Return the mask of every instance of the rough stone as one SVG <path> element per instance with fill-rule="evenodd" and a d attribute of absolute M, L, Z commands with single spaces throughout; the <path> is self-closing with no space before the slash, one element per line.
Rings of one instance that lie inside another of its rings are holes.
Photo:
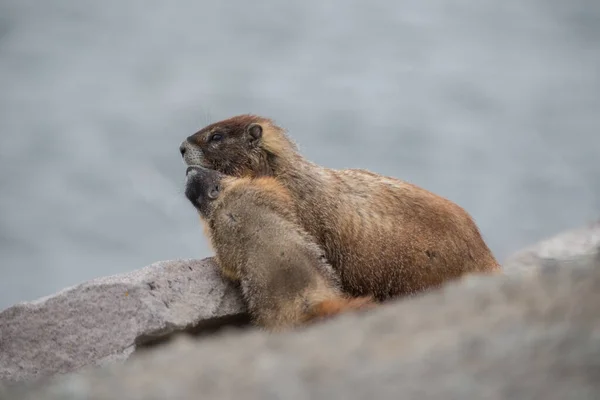
<path fill-rule="evenodd" d="M 600 256 L 589 253 L 576 259 L 577 268 L 543 268 L 537 274 L 482 276 L 466 281 L 457 281 L 437 291 L 408 299 L 394 301 L 368 313 L 343 316 L 331 321 L 292 332 L 270 335 L 253 329 L 224 333 L 199 340 L 182 337 L 163 347 L 140 353 L 126 362 L 105 368 L 88 368 L 75 374 L 4 388 L 4 399 L 38 400 L 113 399 L 283 399 L 440 399 L 449 400 L 480 399 L 598 399 L 600 391 Z"/>
<path fill-rule="evenodd" d="M 221 279 L 213 259 L 159 262 L 133 272 L 96 279 L 64 290 L 54 295 L 31 302 L 21 303 L 0 312 L 0 380 L 13 381 L 69 372 L 86 365 L 93 364 L 103 365 L 112 362 L 126 359 L 139 343 L 172 331 L 194 327 L 200 322 L 210 325 L 211 321 L 241 314 L 245 310 L 238 290 Z"/>
<path fill-rule="evenodd" d="M 600 234 L 600 222 L 553 237 L 516 254 L 505 262 L 506 274 L 494 276 L 471 276 L 448 284 L 440 290 L 392 302 L 362 315 L 349 315 L 294 332 L 270 335 L 253 328 L 242 331 L 229 331 L 199 339 L 183 335 L 162 346 L 145 346 L 174 332 L 211 331 L 224 325 L 236 325 L 245 310 L 237 290 L 222 280 L 212 259 L 161 262 L 134 272 L 90 281 L 34 302 L 19 304 L 0 313 L 0 399 L 132 399 L 261 398 L 394 399 L 541 398 L 548 400 L 570 398 L 600 398 Z M 149 350 L 133 352 L 141 346 Z"/>
<path fill-rule="evenodd" d="M 508 274 L 532 274 L 539 273 L 541 269 L 555 266 L 556 262 L 565 267 L 579 265 L 572 261 L 583 255 L 594 253 L 600 245 L 600 220 L 583 227 L 567 231 L 528 247 L 507 258 L 503 264 L 504 271 Z"/>

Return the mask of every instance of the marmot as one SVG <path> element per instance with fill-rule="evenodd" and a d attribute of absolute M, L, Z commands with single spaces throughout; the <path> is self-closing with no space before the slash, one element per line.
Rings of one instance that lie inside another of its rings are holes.
<path fill-rule="evenodd" d="M 190 165 L 187 170 L 185 195 L 197 210 L 205 225 L 205 230 L 216 253 L 216 259 L 224 276 L 239 283 L 251 317 L 255 325 L 271 331 L 281 331 L 297 327 L 347 311 L 371 308 L 375 303 L 368 297 L 352 298 L 342 293 L 339 278 L 327 261 L 323 251 L 296 221 L 292 199 L 286 190 L 273 178 L 239 178 L 229 177 L 216 171 Z"/>
<path fill-rule="evenodd" d="M 285 131 L 268 118 L 252 115 L 240 115 L 207 126 L 187 138 L 179 147 L 186 165 L 200 165 L 232 176 L 275 177 L 291 194 L 300 223 L 324 250 L 328 261 L 339 274 L 345 292 L 354 296 L 372 295 L 380 301 L 401 295 L 412 294 L 435 287 L 468 273 L 501 272 L 501 268 L 484 241 L 476 224 L 465 210 L 451 201 L 410 183 L 360 169 L 335 170 L 316 165 L 303 157 Z"/>

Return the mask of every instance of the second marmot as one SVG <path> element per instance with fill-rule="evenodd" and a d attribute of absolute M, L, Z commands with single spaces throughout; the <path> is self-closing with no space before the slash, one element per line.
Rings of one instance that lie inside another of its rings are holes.
<path fill-rule="evenodd" d="M 375 304 L 368 297 L 350 298 L 342 293 L 337 275 L 326 260 L 324 252 L 296 221 L 292 200 L 287 191 L 273 178 L 238 178 L 228 177 L 213 170 L 192 166 L 187 169 L 185 195 L 197 210 L 205 224 L 205 230 L 215 251 L 217 261 L 224 276 L 239 283 L 250 314 L 255 324 L 271 331 L 280 331 L 296 327 L 347 311 L 369 308 Z"/>

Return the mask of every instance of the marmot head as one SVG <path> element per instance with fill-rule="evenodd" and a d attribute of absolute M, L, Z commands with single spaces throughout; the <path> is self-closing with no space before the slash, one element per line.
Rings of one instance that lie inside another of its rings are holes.
<path fill-rule="evenodd" d="M 217 200 L 222 193 L 223 187 L 222 187 L 224 175 L 217 171 L 197 166 L 189 166 L 186 171 L 185 195 L 198 211 L 203 218 L 208 219 L 214 210 Z"/>
<path fill-rule="evenodd" d="M 287 138 L 282 129 L 278 127 L 269 119 L 253 115 L 240 115 L 208 125 L 186 139 L 179 147 L 184 161 L 188 166 L 197 165 L 216 170 L 231 176 L 247 176 L 254 177 L 268 175 L 272 175 L 272 163 L 274 159 L 290 151 L 295 151 L 295 145 Z"/>

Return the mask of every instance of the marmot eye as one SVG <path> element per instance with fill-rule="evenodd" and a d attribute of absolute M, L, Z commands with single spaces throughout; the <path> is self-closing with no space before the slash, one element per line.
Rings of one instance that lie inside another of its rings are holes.
<path fill-rule="evenodd" d="M 223 137 L 222 134 L 216 133 L 212 135 L 211 135 L 209 140 L 212 141 L 221 141 Z"/>

